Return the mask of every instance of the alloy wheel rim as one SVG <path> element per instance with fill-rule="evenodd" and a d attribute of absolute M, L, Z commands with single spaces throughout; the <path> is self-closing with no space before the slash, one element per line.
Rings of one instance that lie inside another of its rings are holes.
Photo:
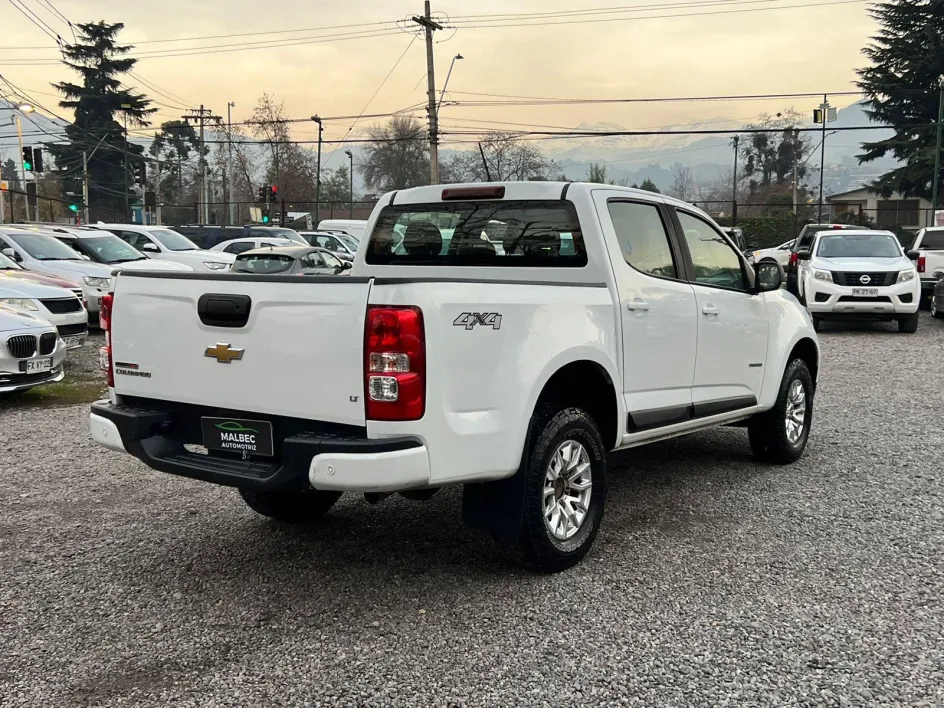
<path fill-rule="evenodd" d="M 589 512 L 589 504 L 592 491 L 592 467 L 588 453 L 582 444 L 571 439 L 560 444 L 552 456 L 546 471 L 543 494 L 543 516 L 546 527 L 554 538 L 561 541 L 569 540 L 581 530 Z"/>
<path fill-rule="evenodd" d="M 788 393 L 786 403 L 785 428 L 787 438 L 791 445 L 796 445 L 802 437 L 805 425 L 807 412 L 807 396 L 802 381 L 795 380 L 791 383 Z"/>

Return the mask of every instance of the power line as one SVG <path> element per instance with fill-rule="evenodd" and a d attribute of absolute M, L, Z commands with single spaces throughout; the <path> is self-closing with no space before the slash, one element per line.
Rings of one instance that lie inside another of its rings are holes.
<path fill-rule="evenodd" d="M 61 37 L 47 24 L 27 7 L 19 0 L 8 0 L 13 7 L 26 17 L 29 21 L 54 40 L 61 44 Z"/>

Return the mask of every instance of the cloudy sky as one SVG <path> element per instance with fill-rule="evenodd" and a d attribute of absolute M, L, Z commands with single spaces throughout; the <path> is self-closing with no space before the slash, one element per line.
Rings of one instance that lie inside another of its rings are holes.
<path fill-rule="evenodd" d="M 862 60 L 861 49 L 875 29 L 864 2 L 827 0 L 569 0 L 433 0 L 433 13 L 454 27 L 438 33 L 435 47 L 437 83 L 441 88 L 453 55 L 462 54 L 450 81 L 448 99 L 460 102 L 495 100 L 473 94 L 576 98 L 625 98 L 849 91 Z M 157 121 L 180 117 L 182 107 L 204 104 L 225 117 L 227 102 L 234 101 L 233 121 L 247 118 L 261 92 L 277 95 L 291 117 L 356 115 L 397 110 L 425 101 L 426 60 L 423 42 L 391 23 L 422 11 L 420 0 L 283 0 L 269 4 L 239 0 L 141 0 L 133 3 L 110 0 L 17 0 L 68 41 L 72 34 L 53 8 L 74 23 L 102 20 L 126 24 L 121 37 L 141 58 L 135 73 L 167 94 L 163 96 L 132 78 L 126 82 L 162 102 Z M 565 127 L 604 122 L 635 129 L 728 119 L 740 122 L 792 105 L 805 111 L 820 101 L 812 98 L 771 101 L 703 102 L 536 106 L 445 106 L 441 117 L 445 127 L 509 127 L 514 123 Z M 19 12 L 12 2 L 0 4 L 4 46 L 0 46 L 0 72 L 48 108 L 56 108 L 50 82 L 73 77 L 58 63 L 53 39 Z M 343 138 L 353 121 L 327 122 L 325 139 Z M 306 124 L 294 132 L 300 140 L 316 135 Z M 252 51 L 228 51 L 260 41 Z M 834 104 L 847 105 L 854 97 L 836 98 Z M 587 14 L 606 7 L 620 12 Z M 190 51 L 190 56 L 165 56 Z"/>

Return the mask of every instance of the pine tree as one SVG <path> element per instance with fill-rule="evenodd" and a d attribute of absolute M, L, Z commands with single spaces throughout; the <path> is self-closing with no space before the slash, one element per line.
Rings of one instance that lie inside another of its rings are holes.
<path fill-rule="evenodd" d="M 871 187 L 886 196 L 896 191 L 908 197 L 930 197 L 940 95 L 939 80 L 944 74 L 944 3 L 940 0 L 890 0 L 875 5 L 869 11 L 882 27 L 863 51 L 872 66 L 858 70 L 859 79 L 858 85 L 866 95 L 866 112 L 873 121 L 894 127 L 895 135 L 885 140 L 863 144 L 863 153 L 858 158 L 861 164 L 890 155 L 906 164 L 880 177 Z"/>
<path fill-rule="evenodd" d="M 126 56 L 133 47 L 116 43 L 117 35 L 125 25 L 98 22 L 74 26 L 78 33 L 77 42 L 65 47 L 63 63 L 81 76 L 81 83 L 61 82 L 53 85 L 64 97 L 59 106 L 74 111 L 74 122 L 66 127 L 67 145 L 50 145 L 49 149 L 55 159 L 58 176 L 62 179 L 63 191 L 80 193 L 83 169 L 82 154 L 84 150 L 89 156 L 89 199 L 91 209 L 112 219 L 125 212 L 125 157 L 131 163 L 142 160 L 144 148 L 128 141 L 124 129 L 125 120 L 129 127 L 146 127 L 151 124 L 146 118 L 157 110 L 150 107 L 150 100 L 123 87 L 120 77 L 132 70 L 137 60 Z"/>

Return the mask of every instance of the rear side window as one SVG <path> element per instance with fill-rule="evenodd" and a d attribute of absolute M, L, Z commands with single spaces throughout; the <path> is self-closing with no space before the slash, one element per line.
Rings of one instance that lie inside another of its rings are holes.
<path fill-rule="evenodd" d="M 585 244 L 573 204 L 565 201 L 527 201 L 495 200 L 433 203 L 384 207 L 368 240 L 365 259 L 368 264 L 439 265 L 508 267 L 583 267 L 587 262 Z"/>
<path fill-rule="evenodd" d="M 927 250 L 944 250 L 944 231 L 927 231 L 922 239 L 921 248 Z"/>
<path fill-rule="evenodd" d="M 674 263 L 666 229 L 657 205 L 631 202 L 612 201 L 607 205 L 624 260 L 635 269 L 644 273 L 660 277 L 677 278 L 677 271 Z"/>

